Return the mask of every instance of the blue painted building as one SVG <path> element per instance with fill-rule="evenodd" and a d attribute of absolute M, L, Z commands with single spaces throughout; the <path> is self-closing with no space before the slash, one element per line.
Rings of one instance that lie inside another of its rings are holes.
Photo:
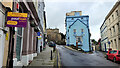
<path fill-rule="evenodd" d="M 77 48 L 81 49 L 87 52 L 88 50 L 89 52 L 91 48 L 90 44 L 90 40 L 89 25 L 89 16 L 83 16 L 81 11 L 73 11 L 69 13 L 66 13 L 66 21 L 65 19 L 66 25 L 66 42 L 67 46 L 69 46 L 73 45 Z"/>

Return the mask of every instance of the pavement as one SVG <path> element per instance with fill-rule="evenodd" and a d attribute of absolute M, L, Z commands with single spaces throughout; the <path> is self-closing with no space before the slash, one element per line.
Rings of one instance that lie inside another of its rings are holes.
<path fill-rule="evenodd" d="M 51 49 L 53 52 L 53 48 L 48 46 L 49 45 L 47 45 L 45 50 L 38 54 L 38 56 L 34 58 L 32 62 L 27 66 L 29 67 L 33 67 L 31 66 L 35 67 L 33 66 L 38 67 L 42 67 L 40 66 L 47 67 L 54 67 L 54 66 L 55 62 L 54 64 L 55 60 L 56 57 L 55 56 L 56 52 L 54 52 L 52 53 L 53 57 L 52 61 L 50 58 L 51 56 Z"/>
<path fill-rule="evenodd" d="M 57 48 L 60 54 L 61 65 L 64 66 L 66 67 L 64 68 L 67 68 L 68 66 L 68 68 L 72 66 L 75 67 L 75 66 L 80 67 L 78 66 L 83 66 L 83 68 L 85 67 L 86 68 L 86 67 L 91 68 L 98 68 L 96 67 L 100 68 L 99 67 L 103 68 L 103 66 L 106 68 L 107 67 L 111 68 L 115 68 L 119 66 L 120 66 L 120 65 L 109 60 L 106 60 L 106 58 L 100 56 L 95 52 L 96 53 L 93 52 L 92 54 L 86 53 L 82 53 L 78 51 L 71 50 L 61 45 L 62 46 L 57 46 Z M 100 52 L 99 52 L 99 53 L 103 54 Z"/>

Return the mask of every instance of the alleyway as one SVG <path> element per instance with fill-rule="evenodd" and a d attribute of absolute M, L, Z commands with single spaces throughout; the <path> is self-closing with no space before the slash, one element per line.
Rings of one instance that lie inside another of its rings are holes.
<path fill-rule="evenodd" d="M 58 51 L 59 50 L 61 61 L 62 66 L 89 66 L 87 67 L 92 66 L 107 66 L 105 67 L 109 66 L 113 66 L 116 67 L 120 64 L 115 63 L 111 62 L 113 61 L 107 60 L 102 56 L 100 54 L 100 56 L 96 53 L 91 54 L 87 54 L 74 51 L 68 49 L 63 46 L 57 46 Z"/>

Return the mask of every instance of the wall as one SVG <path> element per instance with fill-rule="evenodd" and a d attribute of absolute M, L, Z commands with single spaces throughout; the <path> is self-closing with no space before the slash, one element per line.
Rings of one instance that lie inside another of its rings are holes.
<path fill-rule="evenodd" d="M 83 34 L 84 34 L 82 38 L 83 42 L 82 45 L 83 43 L 82 48 L 84 51 L 89 51 L 89 36 L 88 29 L 83 23 L 78 20 L 75 22 L 76 23 L 72 25 L 70 29 L 69 35 L 70 39 L 70 44 L 74 44 L 76 47 L 76 37 L 75 38 L 73 30 L 76 29 L 76 36 L 80 36 L 83 35 L 81 33 L 81 29 L 84 29 L 84 33 Z"/>
<path fill-rule="evenodd" d="M 119 23 L 120 18 L 119 15 L 120 11 L 120 7 L 119 9 L 120 6 L 117 6 L 115 8 L 114 6 L 110 12 L 112 13 L 109 13 L 109 15 L 106 19 L 107 24 L 108 28 L 107 30 L 108 38 L 111 43 L 110 46 L 112 49 L 116 49 L 120 50 L 119 44 L 118 40 L 119 42 L 118 38 L 119 40 L 118 33 L 119 35 L 119 31 L 118 27 L 120 26 L 120 21 Z M 118 16 L 116 12 L 118 9 L 119 14 L 118 12 Z M 116 2 L 115 6 L 117 4 Z M 112 11 L 114 12 L 111 12 Z"/>
<path fill-rule="evenodd" d="M 5 20 L 5 8 L 0 2 L 0 68 L 2 67 L 3 63 L 4 52 L 5 42 L 5 34 L 3 30 L 4 30 Z M 6 53 L 5 52 L 5 54 L 6 54 Z"/>

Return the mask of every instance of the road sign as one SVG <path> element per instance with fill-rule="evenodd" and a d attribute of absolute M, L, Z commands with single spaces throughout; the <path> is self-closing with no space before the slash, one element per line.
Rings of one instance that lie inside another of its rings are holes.
<path fill-rule="evenodd" d="M 108 41 L 109 46 L 110 45 L 110 41 Z"/>
<path fill-rule="evenodd" d="M 26 27 L 27 25 L 27 13 L 22 13 L 12 12 L 8 12 L 7 15 L 7 21 L 6 26 L 9 27 Z"/>

